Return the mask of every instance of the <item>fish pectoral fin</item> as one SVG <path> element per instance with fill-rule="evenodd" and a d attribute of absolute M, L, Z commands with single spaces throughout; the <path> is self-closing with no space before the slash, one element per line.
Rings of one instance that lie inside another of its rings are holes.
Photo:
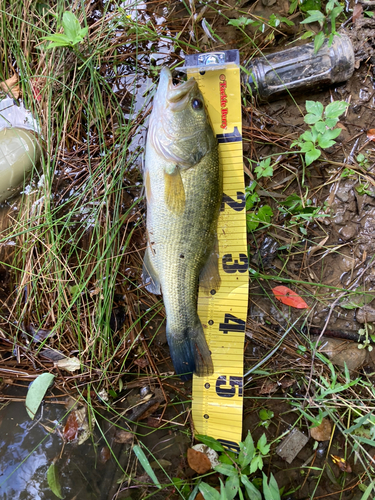
<path fill-rule="evenodd" d="M 199 276 L 199 283 L 200 287 L 206 291 L 215 290 L 220 287 L 221 278 L 219 274 L 218 263 L 218 254 L 215 248 L 210 254 L 206 263 L 201 272 Z"/>
<path fill-rule="evenodd" d="M 145 254 L 143 263 L 142 278 L 143 282 L 146 286 L 144 287 L 150 292 L 159 295 L 161 294 L 161 286 L 157 271 L 155 269 L 150 257 L 150 248 L 148 247 Z"/>
<path fill-rule="evenodd" d="M 164 170 L 165 192 L 165 202 L 167 207 L 170 211 L 174 213 L 179 214 L 183 213 L 185 206 L 185 192 L 183 184 L 179 167 L 176 165 L 172 166 L 174 167 Z"/>
<path fill-rule="evenodd" d="M 145 178 L 144 187 L 145 185 L 146 198 L 148 202 L 150 202 L 152 198 L 152 194 L 150 176 L 149 171 L 146 171 Z"/>

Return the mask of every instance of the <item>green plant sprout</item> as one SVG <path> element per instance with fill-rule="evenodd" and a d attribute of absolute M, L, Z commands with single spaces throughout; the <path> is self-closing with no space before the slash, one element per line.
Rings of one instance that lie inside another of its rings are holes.
<path fill-rule="evenodd" d="M 58 33 L 52 34 L 42 38 L 52 42 L 45 48 L 50 49 L 56 47 L 72 47 L 82 42 L 86 36 L 88 32 L 88 27 L 82 28 L 81 27 L 77 18 L 72 12 L 66 11 L 63 15 L 62 21 L 62 25 L 64 33 Z"/>
<path fill-rule="evenodd" d="M 303 120 L 310 126 L 310 130 L 305 131 L 298 139 L 292 143 L 291 147 L 300 146 L 300 153 L 305 153 L 305 161 L 307 166 L 320 157 L 322 153 L 321 149 L 326 149 L 335 145 L 335 139 L 341 134 L 341 128 L 333 128 L 337 125 L 339 116 L 343 114 L 349 105 L 346 101 L 336 101 L 331 103 L 324 108 L 322 103 L 313 101 L 306 101 L 306 109 L 308 113 Z"/>
<path fill-rule="evenodd" d="M 301 197 L 296 194 L 291 194 L 284 201 L 280 202 L 279 210 L 282 215 L 289 216 L 288 225 L 291 226 L 298 226 L 301 233 L 305 235 L 307 234 L 307 229 L 303 226 L 313 221 L 314 219 L 328 216 L 328 214 L 322 214 L 321 211 L 322 207 L 318 206 L 313 206 L 310 199 L 303 201 Z"/>
<path fill-rule="evenodd" d="M 325 7 L 325 13 L 323 12 L 321 0 L 292 0 L 289 13 L 293 13 L 296 9 L 298 5 L 301 11 L 308 14 L 308 17 L 301 22 L 301 24 L 308 24 L 318 22 L 321 30 L 317 34 L 313 31 L 307 31 L 300 39 L 314 38 L 314 53 L 318 52 L 319 48 L 323 45 L 325 36 L 329 36 L 329 46 L 332 44 L 334 35 L 337 35 L 336 28 L 336 21 L 344 9 L 338 0 L 329 0 Z"/>
<path fill-rule="evenodd" d="M 259 202 L 260 198 L 255 190 L 256 186 L 258 185 L 256 181 L 253 181 L 250 185 L 245 188 L 246 210 L 247 211 L 246 216 L 247 231 L 250 232 L 256 230 L 260 225 L 265 226 L 269 225 L 273 216 L 273 211 L 269 205 L 264 205 L 254 210 L 252 210 L 255 204 Z"/>
<path fill-rule="evenodd" d="M 260 18 L 258 19 L 254 19 L 242 16 L 236 19 L 230 19 L 227 24 L 239 28 L 244 28 L 248 26 L 255 28 L 255 32 L 259 31 L 263 34 L 267 28 L 273 28 L 270 34 L 266 35 L 266 40 L 270 41 L 274 39 L 274 29 L 279 27 L 283 22 L 288 26 L 294 26 L 293 22 L 287 18 L 276 14 L 271 14 L 268 20 Z"/>
<path fill-rule="evenodd" d="M 364 339 L 362 343 L 358 345 L 359 350 L 360 349 L 368 349 L 368 351 L 372 351 L 373 349 L 373 345 L 372 347 L 371 342 L 375 342 L 374 328 L 373 324 L 365 322 L 364 326 L 365 327 L 358 330 L 358 335 L 363 336 L 364 336 Z"/>
<path fill-rule="evenodd" d="M 206 436 L 197 435 L 196 438 L 216 451 L 222 453 L 219 457 L 220 464 L 214 467 L 214 470 L 227 477 L 224 483 L 220 478 L 220 492 L 204 482 L 199 483 L 199 489 L 205 500 L 231 500 L 238 496 L 242 500 L 246 498 L 250 500 L 262 500 L 261 493 L 256 485 L 260 485 L 259 479 L 255 478 L 251 481 L 248 476 L 253 474 L 263 469 L 263 460 L 268 454 L 270 450 L 270 444 L 267 444 L 267 439 L 264 433 L 255 445 L 250 432 L 249 432 L 245 440 L 239 444 L 240 450 L 238 456 L 232 452 L 226 451 L 219 441 Z M 261 482 L 263 489 L 264 500 L 280 500 L 280 492 L 276 481 L 272 473 L 268 481 L 266 476 L 262 471 L 263 479 Z"/>

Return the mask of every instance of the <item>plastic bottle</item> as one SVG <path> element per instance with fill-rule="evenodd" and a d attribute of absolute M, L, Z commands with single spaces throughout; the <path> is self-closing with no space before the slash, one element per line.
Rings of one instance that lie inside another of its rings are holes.
<path fill-rule="evenodd" d="M 268 55 L 264 57 L 253 59 L 245 66 L 249 74 L 245 74 L 244 80 L 250 87 L 253 94 L 261 100 L 274 99 L 284 94 L 295 90 L 304 91 L 314 87 L 331 84 L 348 80 L 353 75 L 355 59 L 353 47 L 350 39 L 346 34 L 334 35 L 333 42 L 329 48 L 327 38 L 317 53 L 314 53 L 314 43 L 305 44 Z"/>
<path fill-rule="evenodd" d="M 41 154 L 41 147 L 37 137 L 38 127 L 36 122 L 32 115 L 22 104 L 17 106 L 11 98 L 5 98 L 0 103 L 0 203 L 9 199 L 20 191 L 24 183 L 30 175 L 33 168 L 39 161 Z"/>

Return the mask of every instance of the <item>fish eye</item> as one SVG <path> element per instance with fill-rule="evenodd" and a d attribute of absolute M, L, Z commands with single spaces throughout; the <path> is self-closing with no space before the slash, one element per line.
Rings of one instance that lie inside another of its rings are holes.
<path fill-rule="evenodd" d="M 203 104 L 202 100 L 198 99 L 199 98 L 194 98 L 191 102 L 192 107 L 194 110 L 198 110 L 202 109 L 203 105 Z"/>

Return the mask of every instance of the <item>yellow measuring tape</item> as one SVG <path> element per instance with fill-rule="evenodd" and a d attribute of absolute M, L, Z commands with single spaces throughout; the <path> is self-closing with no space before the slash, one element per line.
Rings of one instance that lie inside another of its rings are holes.
<path fill-rule="evenodd" d="M 220 288 L 207 292 L 199 290 L 198 311 L 212 356 L 214 365 L 214 375 L 207 377 L 193 377 L 193 401 L 192 405 L 193 419 L 196 432 L 216 438 L 229 449 L 236 451 L 242 434 L 243 404 L 243 358 L 245 329 L 248 305 L 248 270 L 245 196 L 243 166 L 242 129 L 239 56 L 237 51 L 231 50 L 220 52 L 187 56 L 186 67 L 188 77 L 194 76 L 202 92 L 219 146 L 219 154 L 223 176 L 223 201 L 218 226 Z"/>

